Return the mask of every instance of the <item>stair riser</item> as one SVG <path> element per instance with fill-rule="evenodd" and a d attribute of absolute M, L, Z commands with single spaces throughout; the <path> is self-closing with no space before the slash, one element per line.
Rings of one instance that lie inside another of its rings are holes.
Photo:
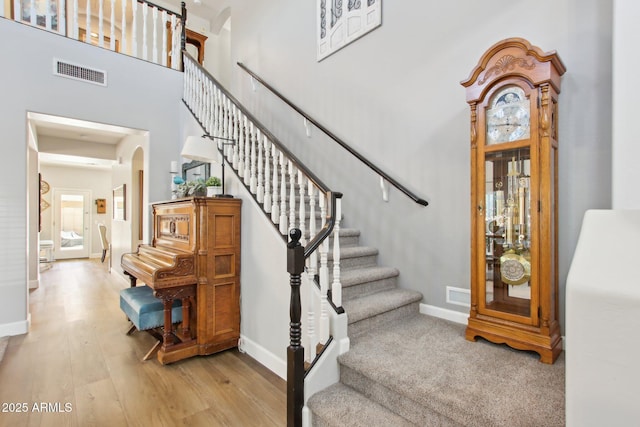
<path fill-rule="evenodd" d="M 358 246 L 359 242 L 359 236 L 340 236 L 339 240 L 341 248 L 352 247 Z M 333 240 L 331 237 L 330 240 L 329 247 L 331 252 L 333 249 Z M 305 235 L 306 240 L 309 241 L 309 230 L 306 230 Z"/>
<path fill-rule="evenodd" d="M 345 258 L 340 259 L 340 266 L 342 270 L 354 269 L 357 268 L 375 266 L 377 261 L 377 254 L 373 255 L 368 255 L 355 257 Z M 329 258 L 330 265 L 334 264 L 333 263 L 331 255 Z"/>
<path fill-rule="evenodd" d="M 359 236 L 340 236 L 339 240 L 340 246 L 341 248 L 358 246 L 359 244 Z M 332 238 L 331 243 L 332 245 L 333 240 Z"/>
<path fill-rule="evenodd" d="M 348 299 L 360 297 L 382 291 L 393 289 L 397 287 L 397 277 L 392 277 L 383 279 L 371 281 L 352 286 L 343 287 L 343 298 Z"/>
<path fill-rule="evenodd" d="M 415 302 L 397 308 L 393 310 L 379 314 L 378 315 L 361 320 L 354 323 L 349 323 L 348 328 L 348 334 L 351 339 L 355 339 L 359 336 L 371 330 L 371 329 L 379 327 L 391 321 L 395 321 L 413 316 L 419 313 L 419 302 Z"/>
<path fill-rule="evenodd" d="M 413 401 L 409 397 L 372 380 L 353 369 L 344 365 L 340 365 L 340 379 L 342 383 L 353 388 L 375 402 L 385 407 L 415 424 L 421 426 L 462 427 L 462 425 L 439 413 L 425 406 L 419 404 Z"/>

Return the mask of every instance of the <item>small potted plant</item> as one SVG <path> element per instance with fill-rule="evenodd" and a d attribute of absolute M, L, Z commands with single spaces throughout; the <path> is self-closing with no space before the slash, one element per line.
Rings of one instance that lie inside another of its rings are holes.
<path fill-rule="evenodd" d="M 204 179 L 198 179 L 193 181 L 187 181 L 187 185 L 188 189 L 187 194 L 189 196 L 205 196 L 207 191 Z"/>
<path fill-rule="evenodd" d="M 202 179 L 192 181 L 188 181 L 177 184 L 176 189 L 173 191 L 177 198 L 187 197 L 194 196 L 205 196 L 207 191 L 204 180 Z"/>
<path fill-rule="evenodd" d="M 221 179 L 215 176 L 211 176 L 206 180 L 205 184 L 207 189 L 207 194 L 206 192 L 207 197 L 212 197 L 216 195 L 222 194 Z"/>

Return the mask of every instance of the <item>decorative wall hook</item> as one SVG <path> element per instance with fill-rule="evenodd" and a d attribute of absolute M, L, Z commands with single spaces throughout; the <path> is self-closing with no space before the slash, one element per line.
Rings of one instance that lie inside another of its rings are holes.
<path fill-rule="evenodd" d="M 305 127 L 306 135 L 307 137 L 311 137 L 311 123 L 306 119 L 308 118 L 303 118 L 303 123 Z"/>
<path fill-rule="evenodd" d="M 388 192 L 389 188 L 388 183 L 381 175 L 380 178 L 380 189 L 381 187 L 383 201 L 387 202 L 389 201 L 388 196 Z"/>

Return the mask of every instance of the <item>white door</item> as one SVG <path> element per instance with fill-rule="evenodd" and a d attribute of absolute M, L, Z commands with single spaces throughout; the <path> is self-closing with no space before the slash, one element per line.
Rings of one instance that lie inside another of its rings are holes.
<path fill-rule="evenodd" d="M 53 225 L 54 255 L 55 259 L 84 258 L 88 258 L 90 253 L 90 206 L 91 194 L 90 190 L 54 189 L 54 221 Z"/>

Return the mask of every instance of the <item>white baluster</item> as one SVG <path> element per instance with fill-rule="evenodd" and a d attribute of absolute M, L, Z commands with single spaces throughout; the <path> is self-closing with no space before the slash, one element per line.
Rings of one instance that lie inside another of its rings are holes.
<path fill-rule="evenodd" d="M 74 0 L 73 4 L 72 25 L 72 38 L 76 40 L 79 40 L 79 2 L 78 0 Z M 14 9 L 17 10 L 21 10 L 19 9 Z"/>
<path fill-rule="evenodd" d="M 236 107 L 234 103 L 230 103 L 229 114 L 229 132 L 228 139 L 234 139 L 237 129 L 237 124 L 235 119 L 235 115 Z M 230 159 L 231 164 L 233 160 L 233 146 L 229 144 L 229 140 L 225 146 L 225 156 Z"/>
<path fill-rule="evenodd" d="M 224 128 L 224 101 L 222 93 L 218 87 L 217 92 L 217 111 L 216 134 L 222 137 Z"/>
<path fill-rule="evenodd" d="M 35 0 L 31 0 L 30 5 L 30 24 L 33 25 L 37 25 L 37 16 L 36 4 Z M 14 10 L 18 11 L 22 10 L 21 6 L 20 5 Z"/>
<path fill-rule="evenodd" d="M 99 0 L 98 3 L 99 10 L 98 11 L 98 46 L 103 47 L 104 47 L 104 0 Z"/>
<path fill-rule="evenodd" d="M 167 58 L 168 54 L 167 49 L 167 26 L 168 16 L 167 12 L 163 10 L 161 22 L 162 26 L 162 38 L 161 42 L 162 46 L 162 56 L 161 63 L 163 66 L 167 66 Z"/>
<path fill-rule="evenodd" d="M 152 9 L 153 28 L 152 39 L 153 37 L 152 44 L 152 61 L 157 64 L 159 63 L 158 54 L 157 33 L 158 33 L 157 29 L 158 19 L 158 10 L 155 6 Z"/>
<path fill-rule="evenodd" d="M 233 139 L 235 140 L 235 144 L 233 146 L 233 158 L 232 162 L 233 168 L 237 171 L 239 167 L 240 157 L 239 151 L 240 147 L 239 141 L 241 129 L 240 131 L 241 123 L 241 114 L 238 108 L 234 104 L 233 112 L 235 127 L 234 125 L 234 130 Z"/>
<path fill-rule="evenodd" d="M 179 69 L 178 62 L 179 62 L 179 58 L 181 54 L 177 48 L 177 26 L 178 24 L 176 15 L 172 14 L 171 17 L 171 27 L 172 31 L 171 36 L 171 67 L 174 69 Z"/>
<path fill-rule="evenodd" d="M 328 254 L 329 246 L 329 239 L 325 239 L 318 249 L 320 256 L 320 267 L 319 271 L 320 291 L 320 310 L 319 333 L 319 338 L 320 342 L 324 343 L 328 340 L 330 328 L 328 312 L 328 296 L 327 298 L 329 283 Z M 319 202 L 321 213 L 322 222 L 321 227 L 324 227 L 326 220 L 326 194 L 319 194 Z"/>
<path fill-rule="evenodd" d="M 85 42 L 90 43 L 91 35 L 91 0 L 86 0 L 86 6 L 85 11 L 86 9 L 85 30 Z"/>
<path fill-rule="evenodd" d="M 257 133 L 256 143 L 258 148 L 257 171 L 257 188 L 256 195 L 258 203 L 264 203 L 264 186 L 263 179 L 264 181 L 263 170 L 263 150 L 264 142 L 263 137 L 260 130 L 258 128 Z"/>
<path fill-rule="evenodd" d="M 300 169 L 298 172 L 299 198 L 299 228 L 302 232 L 301 243 L 306 246 L 307 241 L 306 236 L 306 207 L 305 196 L 307 184 L 306 182 L 306 178 Z"/>
<path fill-rule="evenodd" d="M 271 149 L 272 147 L 273 170 L 272 183 L 273 184 L 272 195 L 271 219 L 274 224 L 279 224 L 280 219 L 279 216 L 278 191 L 278 164 L 279 154 L 275 144 L 272 144 Z"/>
<path fill-rule="evenodd" d="M 13 9 L 15 11 L 21 11 L 22 9 L 22 1 L 20 0 L 14 0 Z M 13 20 L 18 21 L 18 22 L 22 21 L 22 13 L 20 12 L 14 12 Z"/>
<path fill-rule="evenodd" d="M 46 0 L 45 3 L 45 28 L 49 31 L 53 30 L 52 29 L 52 16 L 50 10 L 51 12 L 51 0 Z"/>
<path fill-rule="evenodd" d="M 142 3 L 142 17 L 143 15 L 142 35 L 143 39 L 142 44 L 142 59 L 147 60 L 148 58 L 148 47 L 147 38 L 148 32 L 147 27 L 148 7 L 148 3 Z"/>
<path fill-rule="evenodd" d="M 116 37 L 115 24 L 115 0 L 111 0 L 111 4 L 110 25 L 110 50 L 115 51 L 115 41 Z"/>
<path fill-rule="evenodd" d="M 121 41 L 120 48 L 122 53 L 128 53 L 127 46 L 127 40 L 126 36 L 127 32 L 126 9 L 127 2 L 125 0 L 121 0 L 122 9 L 121 12 L 122 16 L 121 21 Z"/>
<path fill-rule="evenodd" d="M 280 174 L 281 178 L 280 187 L 280 211 L 279 226 L 279 230 L 283 235 L 287 235 L 288 231 L 286 203 L 286 199 L 287 195 L 286 190 L 286 184 L 287 164 L 288 160 L 285 158 L 283 153 L 281 151 L 280 156 Z"/>
<path fill-rule="evenodd" d="M 247 123 L 247 117 L 242 113 L 239 119 L 239 127 L 238 148 L 239 156 L 237 170 L 239 178 L 244 178 L 245 160 L 245 145 L 244 141 L 245 137 L 245 131 Z"/>
<path fill-rule="evenodd" d="M 184 99 L 188 106 L 190 106 L 190 101 L 188 97 L 188 89 L 190 84 L 191 76 L 189 64 L 185 64 L 184 75 L 183 95 L 183 99 Z"/>
<path fill-rule="evenodd" d="M 248 120 L 245 120 L 245 155 L 244 174 L 243 176 L 245 185 L 250 185 L 250 174 L 251 174 L 250 170 L 251 164 L 250 166 L 251 158 L 251 133 Z"/>
<path fill-rule="evenodd" d="M 196 113 L 199 120 L 201 121 L 205 114 L 204 95 L 202 88 L 204 79 L 204 74 L 201 69 L 196 67 L 197 71 L 197 77 L 198 75 L 196 90 L 198 100 Z"/>
<path fill-rule="evenodd" d="M 66 4 L 66 0 L 61 0 L 60 2 L 60 6 L 58 12 L 59 16 L 58 17 L 58 32 L 61 34 L 66 36 L 66 24 L 67 20 L 66 13 L 67 6 Z"/>
<path fill-rule="evenodd" d="M 315 305 L 316 300 L 315 289 L 312 288 L 308 290 L 309 296 L 309 301 L 307 305 L 307 330 L 306 347 L 304 353 L 305 359 L 310 364 L 316 356 L 318 340 L 316 337 Z M 313 276 L 307 272 L 307 276 L 310 282 L 313 280 Z"/>
<path fill-rule="evenodd" d="M 132 12 L 132 56 L 138 58 L 138 52 L 137 31 L 137 14 L 138 4 L 137 0 L 131 0 Z"/>
<path fill-rule="evenodd" d="M 295 185 L 297 170 L 290 159 L 288 168 L 289 174 L 289 227 L 295 227 L 296 208 L 295 197 Z"/>
<path fill-rule="evenodd" d="M 264 179 L 265 183 L 264 192 L 264 197 L 263 208 L 266 213 L 272 213 L 272 204 L 271 181 L 271 161 L 270 157 L 271 149 L 271 142 L 264 135 L 264 143 L 263 141 L 265 156 L 264 162 L 265 166 Z"/>
<path fill-rule="evenodd" d="M 256 141 L 257 137 L 256 132 L 257 131 L 253 123 L 251 123 L 250 130 L 251 149 L 250 158 L 251 162 L 250 167 L 250 178 L 249 182 L 250 190 L 253 195 L 257 193 L 256 166 L 257 157 L 256 150 Z"/>
<path fill-rule="evenodd" d="M 340 280 L 340 249 L 339 236 L 341 216 L 341 200 L 339 197 L 336 201 L 336 213 L 333 235 L 333 280 L 331 288 L 332 290 L 332 301 L 336 307 L 342 307 L 342 286 Z"/>
<path fill-rule="evenodd" d="M 222 105 L 221 118 L 221 132 L 220 136 L 226 138 L 228 134 L 228 116 L 227 118 L 228 110 L 227 111 L 228 104 L 228 100 L 226 96 L 227 95 L 221 94 L 222 96 L 222 100 L 221 107 Z"/>
<path fill-rule="evenodd" d="M 315 187 L 311 180 L 307 180 L 308 182 L 309 213 L 309 241 L 315 237 L 317 228 L 316 220 L 315 203 L 316 205 L 315 196 Z M 310 275 L 315 275 L 317 270 L 317 250 L 311 253 L 307 261 L 308 269 Z"/>

